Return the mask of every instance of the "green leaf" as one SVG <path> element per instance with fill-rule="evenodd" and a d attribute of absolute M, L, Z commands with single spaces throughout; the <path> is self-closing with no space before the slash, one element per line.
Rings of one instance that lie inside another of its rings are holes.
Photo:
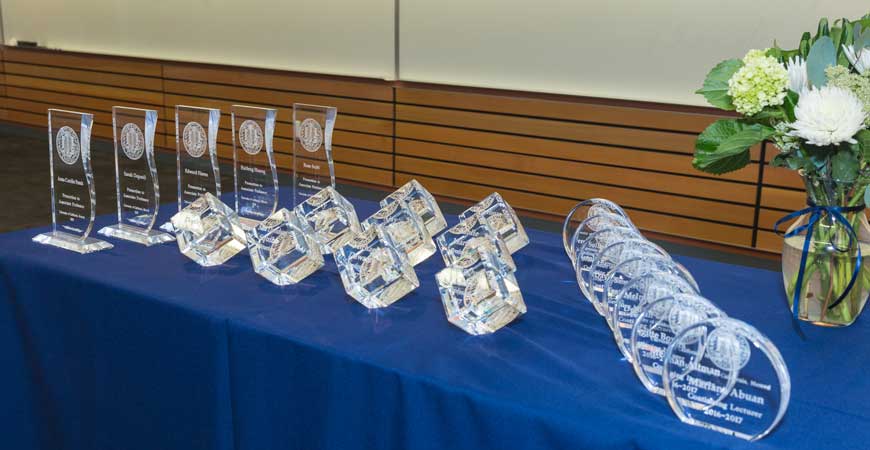
<path fill-rule="evenodd" d="M 856 134 L 854 138 L 857 142 L 859 153 L 864 161 L 870 162 L 870 130 L 866 129 L 863 129 Z"/>
<path fill-rule="evenodd" d="M 799 100 L 799 94 L 793 91 L 789 90 L 784 100 L 782 107 L 786 118 L 788 122 L 793 122 L 796 120 L 794 110 Z"/>
<path fill-rule="evenodd" d="M 742 61 L 735 59 L 730 59 L 721 62 L 709 72 L 701 89 L 695 92 L 704 96 L 710 104 L 721 109 L 728 110 L 735 110 L 731 97 L 728 94 L 728 82 L 735 72 L 740 69 L 743 65 Z"/>
<path fill-rule="evenodd" d="M 805 60 L 806 60 L 810 49 L 812 37 L 809 32 L 805 32 L 802 36 L 799 47 L 798 48 L 800 56 Z"/>
<path fill-rule="evenodd" d="M 749 124 L 745 122 L 732 119 L 723 119 L 715 122 L 702 132 L 696 140 L 695 156 L 693 160 L 693 166 L 699 170 L 714 174 L 720 174 L 737 170 L 747 165 L 750 161 L 749 148 L 753 145 L 757 144 L 770 137 L 775 132 L 772 128 L 757 124 Z"/>
<path fill-rule="evenodd" d="M 807 72 L 809 80 L 814 87 L 821 87 L 825 85 L 827 81 L 825 70 L 826 68 L 837 64 L 836 53 L 836 49 L 831 38 L 827 36 L 823 36 L 816 41 L 812 46 L 807 57 Z"/>
<path fill-rule="evenodd" d="M 814 40 L 818 41 L 822 37 L 826 37 L 830 35 L 828 20 L 827 18 L 821 18 L 818 25 L 817 33 Z"/>
<path fill-rule="evenodd" d="M 771 160 L 770 165 L 773 167 L 789 167 L 787 154 L 782 153 L 778 154 Z"/>
<path fill-rule="evenodd" d="M 856 155 L 848 149 L 842 149 L 831 156 L 831 174 L 833 178 L 840 181 L 851 182 L 857 178 L 859 169 L 859 161 Z"/>

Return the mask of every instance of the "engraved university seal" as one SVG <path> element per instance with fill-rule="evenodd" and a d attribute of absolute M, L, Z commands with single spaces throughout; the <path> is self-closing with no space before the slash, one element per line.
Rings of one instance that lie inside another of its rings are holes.
<path fill-rule="evenodd" d="M 140 128 L 135 123 L 127 123 L 122 128 L 120 139 L 120 145 L 125 155 L 131 160 L 137 160 L 142 157 L 145 148 L 144 135 Z"/>
<path fill-rule="evenodd" d="M 312 118 L 307 118 L 300 125 L 298 133 L 298 138 L 303 148 L 309 152 L 315 152 L 319 149 L 323 142 L 323 131 L 319 122 Z"/>
<path fill-rule="evenodd" d="M 63 162 L 69 165 L 75 164 L 78 161 L 80 152 L 80 141 L 75 131 L 70 126 L 62 126 L 56 135 L 55 145 L 58 155 Z"/>
<path fill-rule="evenodd" d="M 748 363 L 751 353 L 751 349 L 747 340 L 741 336 L 739 336 L 728 330 L 717 328 L 711 332 L 707 339 L 705 354 L 715 365 L 724 370 L 737 370 L 741 369 Z"/>
<path fill-rule="evenodd" d="M 202 125 L 196 122 L 190 122 L 185 125 L 183 132 L 183 144 L 188 154 L 195 158 L 202 156 L 205 152 L 207 139 L 206 133 Z"/>
<path fill-rule="evenodd" d="M 239 142 L 243 150 L 250 155 L 255 155 L 261 151 L 264 141 L 263 132 L 258 123 L 252 120 L 245 120 L 239 128 Z"/>

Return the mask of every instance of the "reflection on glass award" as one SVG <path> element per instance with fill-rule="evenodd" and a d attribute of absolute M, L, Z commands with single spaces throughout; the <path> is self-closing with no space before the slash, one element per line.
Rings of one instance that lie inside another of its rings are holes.
<path fill-rule="evenodd" d="M 273 140 L 277 111 L 273 109 L 238 105 L 231 105 L 231 124 L 233 132 L 234 182 L 235 186 L 235 207 L 243 227 L 250 228 L 271 215 L 276 211 L 278 202 L 278 178 L 273 149 Z"/>
<path fill-rule="evenodd" d="M 634 238 L 612 244 L 601 250 L 594 259 L 589 273 L 590 279 L 590 291 L 593 295 L 590 299 L 598 312 L 603 316 L 607 316 L 607 306 L 605 302 L 605 284 L 612 270 L 624 261 L 640 256 L 649 255 L 669 258 L 666 251 L 659 246 L 643 238 Z"/>
<path fill-rule="evenodd" d="M 384 229 L 378 225 L 374 225 L 355 235 L 345 244 L 336 250 L 334 255 L 345 290 L 353 298 L 368 308 L 379 308 L 389 306 L 419 286 L 419 280 L 405 252 L 398 248 Z"/>
<path fill-rule="evenodd" d="M 415 266 L 435 253 L 436 247 L 434 242 L 420 217 L 411 210 L 406 202 L 390 202 L 361 223 L 364 230 L 372 226 L 379 225 L 389 234 L 396 246 L 407 254 L 411 264 Z"/>
<path fill-rule="evenodd" d="M 685 328 L 667 349 L 663 373 L 665 394 L 674 412 L 683 422 L 752 441 L 760 439 L 769 434 L 781 421 L 789 404 L 791 385 L 787 367 L 777 348 L 756 329 L 738 320 L 727 318 L 713 318 Z"/>
<path fill-rule="evenodd" d="M 390 203 L 398 201 L 406 203 L 411 210 L 421 218 L 431 236 L 435 236 L 446 228 L 447 224 L 445 219 L 439 206 L 434 198 L 416 179 L 413 179 L 386 197 L 380 202 L 380 206 L 383 207 Z"/>
<path fill-rule="evenodd" d="M 652 271 L 659 272 L 667 272 L 679 275 L 686 279 L 691 281 L 692 285 L 697 288 L 694 279 L 687 269 L 677 262 L 671 259 L 669 255 L 665 255 L 658 253 L 645 253 L 625 259 L 610 270 L 605 276 L 601 298 L 601 304 L 608 324 L 611 328 L 616 325 L 613 321 L 613 311 L 616 302 L 616 298 L 627 284 L 636 277 Z"/>
<path fill-rule="evenodd" d="M 646 305 L 638 316 L 632 330 L 631 337 L 632 364 L 639 379 L 648 390 L 659 395 L 664 395 L 662 379 L 662 370 L 665 352 L 675 336 L 689 326 L 707 319 L 726 316 L 704 297 L 688 294 L 674 294 L 660 299 Z"/>
<path fill-rule="evenodd" d="M 480 248 L 486 247 L 506 266 L 512 271 L 517 270 L 510 252 L 491 226 L 478 215 L 472 215 L 438 236 L 437 241 L 438 247 L 446 266 L 452 265 L 461 259 L 469 257 L 468 255 Z"/>
<path fill-rule="evenodd" d="M 332 152 L 332 136 L 337 114 L 337 108 L 331 107 L 294 103 L 293 108 L 294 139 L 293 144 L 293 203 L 295 207 L 327 187 L 335 188 L 335 176 Z"/>
<path fill-rule="evenodd" d="M 96 195 L 92 168 L 90 158 L 90 137 L 93 119 L 91 114 L 52 109 L 48 109 L 49 154 L 51 182 L 52 231 L 33 237 L 34 242 L 51 245 L 84 254 L 112 248 L 112 244 L 90 237 L 95 217 Z"/>
<path fill-rule="evenodd" d="M 577 238 L 578 228 L 584 228 L 581 224 L 588 219 L 597 216 L 605 216 L 614 215 L 619 216 L 622 220 L 620 225 L 634 227 L 625 212 L 620 206 L 609 200 L 598 198 L 594 198 L 580 202 L 573 207 L 564 220 L 562 230 L 563 245 L 569 257 L 573 258 L 572 243 L 572 237 Z M 592 232 L 601 230 L 609 224 L 605 221 L 598 220 L 587 223 L 585 228 L 580 235 L 581 241 L 587 235 Z"/>
<path fill-rule="evenodd" d="M 176 238 L 179 249 L 183 254 L 202 266 L 213 266 L 222 264 L 241 251 L 246 248 L 246 238 L 235 211 L 210 193 L 206 193 L 198 199 L 192 202 L 171 218 L 171 222 L 176 234 Z"/>
<path fill-rule="evenodd" d="M 632 329 L 640 312 L 647 304 L 668 296 L 680 293 L 691 294 L 698 294 L 699 292 L 693 279 L 685 277 L 683 272 L 679 271 L 675 274 L 673 270 L 659 271 L 655 268 L 635 277 L 626 283 L 616 296 L 611 313 L 611 326 L 617 346 L 628 362 L 632 362 L 632 356 L 630 342 Z"/>
<path fill-rule="evenodd" d="M 459 215 L 459 220 L 464 220 L 473 215 L 480 215 L 483 219 L 497 234 L 499 238 L 503 240 L 509 251 L 513 253 L 524 247 L 529 243 L 529 239 L 518 217 L 512 207 L 495 191 L 478 203 L 467 209 Z"/>
<path fill-rule="evenodd" d="M 221 195 L 220 177 L 216 147 L 220 116 L 220 110 L 216 109 L 177 105 L 175 109 L 175 118 L 177 161 L 177 207 L 179 211 L 199 198 L 206 193 L 211 193 L 217 197 Z M 174 232 L 171 223 L 161 226 L 162 230 Z"/>
<path fill-rule="evenodd" d="M 642 237 L 636 229 L 625 227 L 616 227 L 597 231 L 589 235 L 589 237 L 578 246 L 574 247 L 575 253 L 573 258 L 572 258 L 578 285 L 584 296 L 591 301 L 592 297 L 591 286 L 591 271 L 592 265 L 599 252 L 608 246 L 614 243 L 630 239 L 637 239 Z"/>
<path fill-rule="evenodd" d="M 260 222 L 253 228 L 246 230 L 247 245 L 255 272 L 277 285 L 287 285 L 297 283 L 323 266 L 324 262 L 319 245 L 314 238 L 314 234 L 307 222 L 299 218 L 295 213 L 283 208 Z"/>
<path fill-rule="evenodd" d="M 159 186 L 154 151 L 154 138 L 158 112 L 151 110 L 113 106 L 113 123 L 118 223 L 102 228 L 97 232 L 103 235 L 127 240 L 148 246 L 176 240 L 172 235 L 152 229 L 157 216 L 160 200 Z"/>
<path fill-rule="evenodd" d="M 634 225 L 630 220 L 623 216 L 607 212 L 600 212 L 586 218 L 579 223 L 576 228 L 568 243 L 569 258 L 573 260 L 575 254 L 578 248 L 595 232 L 613 228 L 625 228 L 636 229 Z"/>
<path fill-rule="evenodd" d="M 322 254 L 331 254 L 348 241 L 357 233 L 361 231 L 361 227 L 355 209 L 352 204 L 332 187 L 328 186 L 326 188 L 297 205 L 294 211 L 299 217 L 307 221 L 313 230 L 315 238 L 320 245 Z"/>
<path fill-rule="evenodd" d="M 436 274 L 436 280 L 448 320 L 471 335 L 493 333 L 526 312 L 526 307 L 512 268 L 508 266 L 490 248 L 478 247 L 463 254 L 461 258 Z"/>

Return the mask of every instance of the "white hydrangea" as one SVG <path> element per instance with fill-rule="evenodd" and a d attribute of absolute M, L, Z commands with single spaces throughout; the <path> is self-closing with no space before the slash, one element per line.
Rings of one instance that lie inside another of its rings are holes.
<path fill-rule="evenodd" d="M 809 144 L 819 146 L 837 145 L 844 142 L 856 144 L 854 137 L 863 127 L 867 114 L 863 109 L 863 105 L 856 95 L 849 90 L 830 86 L 825 86 L 819 89 L 812 88 L 804 93 L 800 98 L 794 112 L 797 120 L 789 125 L 792 130 L 789 134 L 805 140 Z"/>
<path fill-rule="evenodd" d="M 783 104 L 789 83 L 789 74 L 785 67 L 774 58 L 767 56 L 765 50 L 749 50 L 743 61 L 744 65 L 728 81 L 728 91 L 737 112 L 750 116 L 756 114 L 768 106 L 777 106 Z"/>

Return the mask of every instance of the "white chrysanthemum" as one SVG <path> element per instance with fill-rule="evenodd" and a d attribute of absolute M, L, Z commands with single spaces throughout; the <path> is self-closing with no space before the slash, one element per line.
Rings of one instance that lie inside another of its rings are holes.
<path fill-rule="evenodd" d="M 847 58 L 852 65 L 859 73 L 863 75 L 869 71 L 870 71 L 870 50 L 863 48 L 857 50 L 857 52 L 853 46 L 848 46 L 844 44 L 843 47 L 844 52 Z"/>
<path fill-rule="evenodd" d="M 809 85 L 808 78 L 806 61 L 799 56 L 793 56 L 785 65 L 788 73 L 789 83 L 789 89 L 799 94 L 803 94 L 805 90 L 809 89 Z"/>
<path fill-rule="evenodd" d="M 790 124 L 792 130 L 789 134 L 803 139 L 809 144 L 819 146 L 837 145 L 843 142 L 856 143 L 853 138 L 855 134 L 863 128 L 866 115 L 861 102 L 855 94 L 848 90 L 836 87 L 826 86 L 819 89 L 811 88 L 801 96 L 794 110 L 796 121 Z"/>

